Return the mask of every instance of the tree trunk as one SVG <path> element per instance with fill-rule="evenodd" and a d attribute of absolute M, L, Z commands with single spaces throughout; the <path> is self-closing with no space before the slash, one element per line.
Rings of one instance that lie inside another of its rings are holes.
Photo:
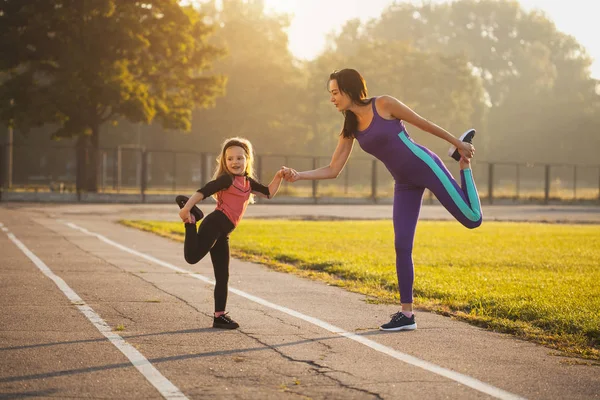
<path fill-rule="evenodd" d="M 99 144 L 99 127 L 92 127 L 92 135 L 80 135 L 77 140 L 76 148 L 77 160 L 77 164 L 76 187 L 78 192 L 84 191 L 94 193 L 98 192 L 98 180 Z"/>
<path fill-rule="evenodd" d="M 81 135 L 77 138 L 76 147 L 76 189 L 78 193 L 87 189 L 85 184 L 86 180 L 87 166 L 87 151 L 89 139 L 89 136 L 85 135 Z"/>
<path fill-rule="evenodd" d="M 86 184 L 86 190 L 89 192 L 98 193 L 98 179 L 99 163 L 100 159 L 99 154 L 99 126 L 95 125 L 97 126 L 92 126 L 92 134 L 90 138 L 90 143 L 91 145 L 88 149 L 88 158 L 89 162 L 88 164 Z"/>

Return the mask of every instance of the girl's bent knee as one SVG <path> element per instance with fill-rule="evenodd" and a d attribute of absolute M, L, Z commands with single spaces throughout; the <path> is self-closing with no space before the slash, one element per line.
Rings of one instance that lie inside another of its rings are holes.
<path fill-rule="evenodd" d="M 190 264 L 195 264 L 199 262 L 201 258 L 188 255 L 184 255 L 184 257 L 187 263 Z"/>

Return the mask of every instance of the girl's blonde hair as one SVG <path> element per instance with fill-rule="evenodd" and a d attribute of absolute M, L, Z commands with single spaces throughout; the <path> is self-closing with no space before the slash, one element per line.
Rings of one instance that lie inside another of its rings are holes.
<path fill-rule="evenodd" d="M 213 180 L 225 174 L 229 174 L 226 164 L 226 151 L 229 147 L 238 146 L 244 150 L 246 157 L 246 165 L 245 174 L 251 178 L 256 180 L 254 168 L 254 153 L 252 145 L 250 141 L 241 137 L 234 137 L 226 139 L 223 143 L 220 154 L 216 160 L 217 166 L 213 176 Z M 252 194 L 250 198 L 250 203 L 254 203 L 254 197 Z M 213 197 L 217 198 L 218 194 L 217 192 Z"/>

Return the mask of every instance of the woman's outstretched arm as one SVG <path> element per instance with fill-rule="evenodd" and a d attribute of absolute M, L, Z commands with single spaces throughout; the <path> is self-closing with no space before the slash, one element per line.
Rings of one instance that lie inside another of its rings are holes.
<path fill-rule="evenodd" d="M 340 135 L 337 146 L 333 154 L 330 164 L 324 167 L 313 170 L 299 172 L 293 169 L 287 169 L 288 173 L 284 174 L 285 179 L 290 182 L 294 182 L 298 180 L 311 180 L 332 179 L 337 178 L 343 169 L 351 153 L 354 142 L 354 138 L 345 138 Z"/>
<path fill-rule="evenodd" d="M 407 106 L 395 98 L 390 96 L 382 96 L 378 99 L 381 99 L 379 104 L 382 110 L 382 117 L 390 117 L 402 120 L 407 122 L 426 132 L 430 133 L 448 142 L 459 149 L 463 149 L 464 144 L 457 138 L 445 130 L 434 123 L 424 118 Z"/>

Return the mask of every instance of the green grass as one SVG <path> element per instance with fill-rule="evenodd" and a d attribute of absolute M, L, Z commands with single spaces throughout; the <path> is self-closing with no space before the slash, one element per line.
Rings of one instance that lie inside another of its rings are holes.
<path fill-rule="evenodd" d="M 596 225 L 578 225 L 486 222 L 479 229 L 467 230 L 455 222 L 420 221 L 418 226 L 414 249 L 415 277 L 415 307 L 449 315 L 498 331 L 508 333 L 586 358 L 600 360 L 600 227 Z M 294 221 L 245 219 L 231 235 L 232 256 L 262 263 L 277 269 L 323 280 L 370 296 L 370 301 L 399 302 L 395 269 L 393 229 L 390 221 Z M 128 225 L 177 239 L 183 240 L 183 224 L 146 221 L 123 221 Z"/>

